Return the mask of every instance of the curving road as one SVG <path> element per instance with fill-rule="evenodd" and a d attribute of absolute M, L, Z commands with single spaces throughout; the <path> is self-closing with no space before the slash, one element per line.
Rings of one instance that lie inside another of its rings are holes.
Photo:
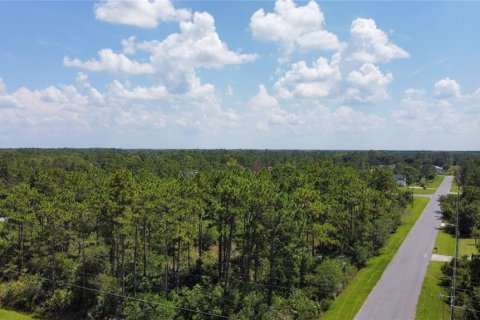
<path fill-rule="evenodd" d="M 440 195 L 448 194 L 453 180 L 453 176 L 446 176 L 434 195 L 429 196 L 431 199 L 406 238 L 358 313 L 354 319 L 361 320 L 409 320 L 414 319 L 418 299 L 427 267 L 431 257 L 435 240 L 441 221 L 440 208 L 437 200 Z"/>

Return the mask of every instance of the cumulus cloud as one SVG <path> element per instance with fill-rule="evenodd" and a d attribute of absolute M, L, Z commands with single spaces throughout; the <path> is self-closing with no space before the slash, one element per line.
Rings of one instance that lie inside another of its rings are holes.
<path fill-rule="evenodd" d="M 441 80 L 440 80 L 434 84 L 434 97 L 440 99 L 445 99 L 459 97 L 460 95 L 461 89 L 459 84 L 454 80 L 447 77 Z"/>
<path fill-rule="evenodd" d="M 194 91 L 202 92 L 211 90 L 212 85 L 202 85 L 200 80 L 196 73 L 198 68 L 222 68 L 228 65 L 237 65 L 252 61 L 258 57 L 254 54 L 244 54 L 229 50 L 227 44 L 221 40 L 216 30 L 214 18 L 210 14 L 195 12 L 191 20 L 180 22 L 180 32 L 171 34 L 163 40 L 146 41 L 138 42 L 134 36 L 122 40 L 123 53 L 115 53 L 110 49 L 103 49 L 98 52 L 99 59 L 92 59 L 84 62 L 78 59 L 64 58 L 64 66 L 81 68 L 91 71 L 106 71 L 111 73 L 128 75 L 153 74 L 157 83 L 154 87 L 147 89 L 137 89 L 127 95 L 152 99 L 160 94 L 159 90 L 165 90 L 173 94 L 188 94 Z M 125 55 L 135 55 L 140 50 L 149 54 L 148 63 L 135 61 Z"/>
<path fill-rule="evenodd" d="M 172 64 L 179 68 L 221 68 L 227 65 L 235 65 L 255 60 L 257 56 L 254 54 L 243 54 L 235 52 L 229 50 L 227 44 L 222 41 L 216 31 L 214 18 L 208 12 L 195 12 L 192 21 L 184 21 L 180 23 L 180 33 L 171 34 L 164 41 L 157 41 L 143 42 L 136 47 L 152 52 L 151 61 L 162 69 L 168 64 Z"/>
<path fill-rule="evenodd" d="M 264 85 L 259 85 L 258 92 L 255 96 L 250 99 L 249 104 L 250 107 L 254 113 L 253 117 L 256 124 L 256 129 L 265 131 L 269 130 L 271 126 L 283 125 L 293 127 L 303 123 L 303 119 L 299 116 L 295 114 L 287 112 L 286 110 L 282 109 L 277 100 L 277 99 L 270 95 Z"/>
<path fill-rule="evenodd" d="M 425 90 L 410 88 L 409 88 L 404 91 L 405 96 L 408 97 L 413 98 L 424 97 L 426 94 Z"/>
<path fill-rule="evenodd" d="M 279 43 L 283 47 L 285 56 L 290 54 L 293 49 L 297 47 L 303 50 L 312 50 L 316 49 L 325 50 L 336 50 L 341 49 L 342 45 L 337 36 L 325 30 L 325 18 L 317 3 L 313 0 L 303 6 L 298 6 L 291 0 L 277 0 L 275 3 L 274 12 L 267 13 L 262 9 L 257 10 L 252 16 L 250 22 L 250 29 L 254 38 L 265 41 Z"/>
<path fill-rule="evenodd" d="M 329 62 L 326 58 L 320 57 L 309 67 L 305 61 L 300 61 L 291 65 L 291 69 L 286 72 L 285 75 L 278 79 L 274 86 L 277 93 L 280 97 L 285 99 L 298 98 L 314 98 L 312 99 L 323 98 L 329 96 L 334 86 L 341 78 L 341 76 L 338 61 Z"/>
<path fill-rule="evenodd" d="M 0 78 L 0 109 L 15 108 L 19 107 L 19 104 L 17 100 L 6 92 L 6 85 L 2 78 Z"/>
<path fill-rule="evenodd" d="M 121 40 L 122 48 L 123 53 L 127 55 L 132 55 L 136 53 L 135 40 L 136 42 L 136 36 L 131 36 L 131 37 L 124 39 Z"/>
<path fill-rule="evenodd" d="M 349 107 L 345 106 L 341 106 L 331 113 L 331 118 L 330 122 L 332 126 L 331 130 L 345 132 L 366 132 L 379 127 L 384 124 L 384 120 L 378 116 L 374 114 L 367 114 Z"/>
<path fill-rule="evenodd" d="M 176 92 L 186 91 L 191 84 L 190 80 L 196 79 L 195 70 L 199 68 L 222 68 L 228 65 L 237 65 L 252 61 L 258 57 L 254 54 L 243 54 L 229 50 L 227 44 L 222 41 L 216 31 L 214 18 L 209 14 L 205 12 L 201 13 L 195 12 L 192 21 L 184 21 L 180 23 L 180 33 L 175 33 L 170 35 L 162 41 L 146 41 L 136 44 L 136 48 L 142 50 L 147 51 L 150 55 L 150 61 L 157 71 L 157 75 L 168 88 Z"/>
<path fill-rule="evenodd" d="M 397 109 L 392 112 L 392 119 L 402 128 L 412 129 L 416 132 L 425 133 L 429 132 L 440 133 L 459 134 L 470 133 L 478 130 L 478 110 L 474 95 L 466 95 L 461 99 L 456 100 L 455 106 L 452 105 L 448 98 L 460 96 L 460 85 L 455 81 L 447 78 L 439 81 L 434 85 L 433 96 L 429 95 L 423 90 L 408 89 L 405 93 L 405 97 Z M 411 92 L 421 92 L 412 96 Z"/>
<path fill-rule="evenodd" d="M 348 100 L 353 100 L 361 102 L 376 102 L 388 98 L 388 94 L 386 88 L 393 79 L 393 75 L 390 73 L 384 75 L 378 67 L 370 63 L 365 63 L 357 70 L 352 71 L 347 78 L 347 82 L 349 86 L 346 92 L 345 98 Z"/>
<path fill-rule="evenodd" d="M 149 87 L 145 87 L 139 86 L 132 88 L 130 88 L 119 81 L 115 79 L 112 83 L 107 86 L 109 95 L 112 98 L 132 100 L 152 100 L 165 99 L 168 95 L 168 91 L 165 87 L 161 85 Z"/>
<path fill-rule="evenodd" d="M 366 114 L 346 106 L 341 106 L 332 110 L 320 104 L 296 107 L 294 111 L 289 111 L 280 105 L 279 101 L 275 97 L 271 96 L 263 85 L 260 85 L 257 94 L 249 100 L 249 105 L 252 113 L 248 118 L 252 122 L 256 123 L 256 129 L 264 131 L 278 129 L 283 130 L 287 129 L 296 133 L 304 133 L 308 130 L 312 130 L 315 132 L 365 132 L 377 128 L 383 124 L 384 120 L 376 115 L 372 114 Z"/>
<path fill-rule="evenodd" d="M 351 37 L 351 41 L 349 44 L 351 52 L 349 59 L 367 63 L 386 62 L 398 58 L 407 58 L 410 56 L 408 52 L 394 44 L 390 41 L 386 33 L 377 27 L 376 22 L 372 19 L 358 18 L 352 22 L 350 31 Z"/>
<path fill-rule="evenodd" d="M 191 16 L 190 11 L 185 9 L 176 9 L 173 5 L 170 0 L 137 0 L 133 1 L 115 0 L 104 0 L 94 6 L 95 17 L 99 20 L 114 23 L 130 25 L 147 28 L 154 28 L 158 26 L 160 22 L 177 21 L 181 21 L 188 20 Z"/>
<path fill-rule="evenodd" d="M 111 49 L 103 49 L 98 52 L 99 59 L 97 60 L 93 59 L 83 62 L 77 58 L 73 59 L 65 55 L 63 62 L 66 67 L 76 67 L 92 71 L 103 71 L 120 74 L 128 74 L 132 75 L 141 74 L 153 74 L 155 71 L 154 67 L 148 63 L 141 63 L 130 59 L 123 54 L 114 53 Z"/>
<path fill-rule="evenodd" d="M 10 109 L 6 110 L 0 108 L 0 120 L 7 129 L 13 126 L 18 126 L 24 130 L 32 129 L 46 131 L 53 131 L 63 129 L 73 130 L 80 128 L 87 130 L 96 124 L 95 118 L 100 111 L 97 107 L 99 99 L 98 92 L 89 85 L 86 77 L 80 74 L 77 79 L 78 85 L 49 86 L 43 89 L 32 90 L 26 87 L 22 87 L 15 91 L 10 93 L 3 91 L 2 97 L 15 102 Z"/>

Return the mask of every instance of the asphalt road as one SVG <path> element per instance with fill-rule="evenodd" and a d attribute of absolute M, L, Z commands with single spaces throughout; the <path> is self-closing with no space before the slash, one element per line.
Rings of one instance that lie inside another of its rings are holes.
<path fill-rule="evenodd" d="M 358 313 L 354 319 L 361 320 L 409 320 L 414 319 L 418 299 L 428 264 L 431 258 L 436 236 L 441 223 L 440 207 L 437 200 L 440 195 L 449 193 L 453 177 L 447 175 L 429 202 L 406 238 Z"/>

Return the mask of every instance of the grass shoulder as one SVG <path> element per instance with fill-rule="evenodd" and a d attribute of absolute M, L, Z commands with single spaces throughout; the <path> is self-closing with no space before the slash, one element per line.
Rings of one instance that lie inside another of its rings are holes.
<path fill-rule="evenodd" d="M 448 295 L 447 289 L 441 285 L 443 274 L 441 269 L 445 262 L 431 261 L 428 266 L 426 274 L 417 306 L 415 319 L 420 320 L 432 320 L 449 319 L 449 305 L 442 297 L 442 295 Z"/>
<path fill-rule="evenodd" d="M 0 319 L 5 320 L 31 320 L 38 319 L 40 318 L 29 316 L 31 315 L 27 315 L 20 313 L 3 309 L 0 309 Z"/>
<path fill-rule="evenodd" d="M 421 320 L 426 320 L 449 319 L 449 306 L 447 301 L 440 296 L 443 295 L 448 295 L 448 288 L 442 286 L 442 280 L 443 276 L 441 268 L 446 262 L 430 261 L 424 281 L 422 286 L 422 290 L 417 304 L 416 319 Z M 442 255 L 453 256 L 455 248 L 455 239 L 453 235 L 449 234 L 443 229 L 438 234 L 435 243 L 435 248 L 433 252 Z M 459 256 L 470 255 L 478 252 L 476 247 L 474 238 L 461 238 L 459 241 Z"/>
<path fill-rule="evenodd" d="M 443 181 L 445 177 L 445 175 L 436 175 L 434 179 L 427 182 L 427 188 L 433 188 L 437 189 L 441 184 Z"/>
<path fill-rule="evenodd" d="M 366 267 L 358 271 L 350 283 L 345 289 L 334 301 L 329 309 L 321 317 L 322 320 L 331 320 L 335 319 L 342 320 L 353 319 L 374 287 L 402 243 L 429 201 L 429 198 L 415 197 L 413 205 L 409 206 L 406 213 L 402 219 L 402 223 L 394 234 L 390 238 L 382 249 L 379 254 L 368 261 Z"/>
<path fill-rule="evenodd" d="M 438 254 L 443 255 L 453 256 L 455 248 L 455 237 L 442 229 L 438 234 L 436 239 L 434 253 Z M 476 242 L 474 238 L 459 238 L 459 256 L 468 255 L 477 253 Z"/>

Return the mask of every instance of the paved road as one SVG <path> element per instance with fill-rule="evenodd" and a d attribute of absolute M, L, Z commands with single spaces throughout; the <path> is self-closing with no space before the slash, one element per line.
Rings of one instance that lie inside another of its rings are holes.
<path fill-rule="evenodd" d="M 453 177 L 447 176 L 431 199 L 406 238 L 380 279 L 355 317 L 358 320 L 410 320 L 415 318 L 416 306 L 428 264 L 431 258 L 435 240 L 441 221 L 440 209 L 437 200 L 440 195 L 449 193 Z"/>

